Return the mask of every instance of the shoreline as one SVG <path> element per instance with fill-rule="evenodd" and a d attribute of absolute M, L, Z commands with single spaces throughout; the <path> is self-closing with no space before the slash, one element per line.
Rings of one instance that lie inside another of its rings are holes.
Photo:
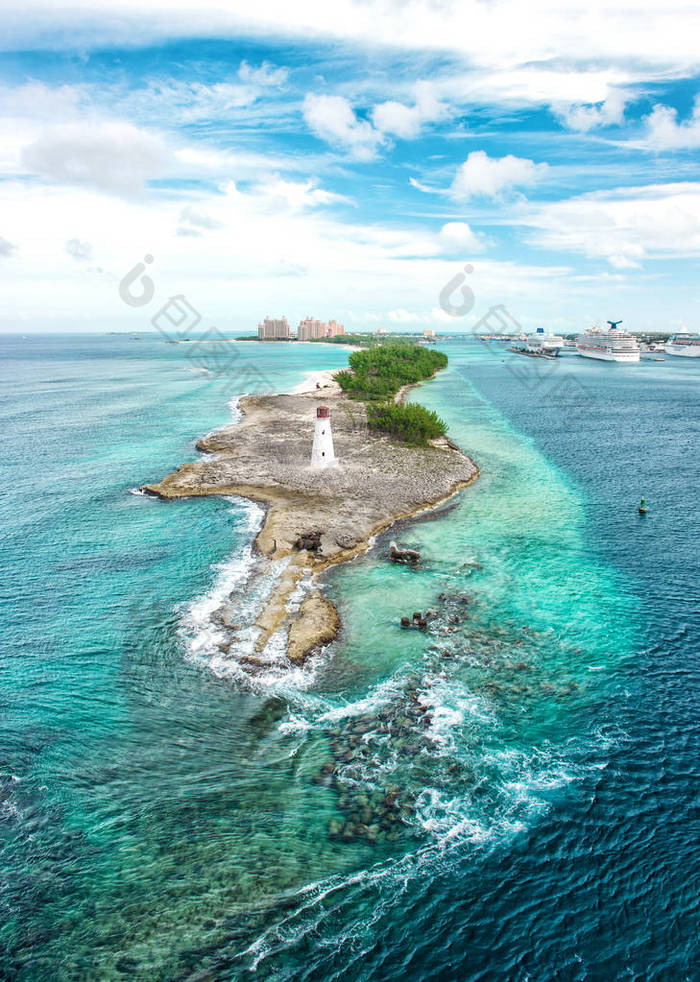
<path fill-rule="evenodd" d="M 257 343 L 278 344 L 331 344 L 335 347 L 345 350 L 354 351 L 365 350 L 360 346 L 338 342 L 334 342 L 322 339 L 315 339 L 312 341 L 299 341 L 295 339 L 280 340 L 278 341 L 271 340 L 261 341 L 256 337 L 241 337 L 237 338 L 226 338 L 204 339 L 199 340 L 196 338 L 175 339 L 167 343 L 178 344 L 194 344 L 199 345 L 203 344 L 240 343 L 248 343 L 253 342 Z"/>
<path fill-rule="evenodd" d="M 272 589 L 252 625 L 257 632 L 254 656 L 245 656 L 245 668 L 253 671 L 269 667 L 265 650 L 272 638 L 283 634 L 286 655 L 291 665 L 301 665 L 312 653 L 338 636 L 341 624 L 337 610 L 317 582 L 320 573 L 370 550 L 374 538 L 397 523 L 438 508 L 479 476 L 477 464 L 446 436 L 423 447 L 410 447 L 367 429 L 365 405 L 347 398 L 333 378 L 337 370 L 311 372 L 292 392 L 269 396 L 242 396 L 238 402 L 241 420 L 206 435 L 196 446 L 207 457 L 183 465 L 158 483 L 142 485 L 141 491 L 165 499 L 213 495 L 242 497 L 262 505 L 266 512 L 253 546 L 263 565 L 256 575 L 272 579 Z M 316 405 L 329 405 L 338 466 L 314 471 L 309 464 Z M 318 542 L 313 548 L 300 544 L 307 533 L 318 532 Z M 226 653 L 235 646 L 236 636 L 219 647 Z M 404 399 L 412 384 L 396 395 Z M 217 611 L 225 622 L 228 612 Z"/>

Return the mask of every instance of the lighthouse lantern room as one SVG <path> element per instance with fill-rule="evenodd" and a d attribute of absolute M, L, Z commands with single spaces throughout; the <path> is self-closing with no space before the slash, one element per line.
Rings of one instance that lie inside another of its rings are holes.
<path fill-rule="evenodd" d="M 316 417 L 311 462 L 311 468 L 320 469 L 337 466 L 338 462 L 335 456 L 331 429 L 330 412 L 328 406 L 318 406 L 316 410 Z"/>

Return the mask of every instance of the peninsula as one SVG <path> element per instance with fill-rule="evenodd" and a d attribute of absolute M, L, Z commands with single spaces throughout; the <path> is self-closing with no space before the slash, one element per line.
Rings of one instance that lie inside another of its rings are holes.
<path fill-rule="evenodd" d="M 348 397 L 334 378 L 337 373 L 327 372 L 313 379 L 310 391 L 268 396 L 246 396 L 240 399 L 241 421 L 204 437 L 196 446 L 206 457 L 183 465 L 158 483 L 143 486 L 144 491 L 164 499 L 209 495 L 238 495 L 265 505 L 265 519 L 254 543 L 263 567 L 260 572 L 274 582 L 270 595 L 255 620 L 256 646 L 245 658 L 247 670 L 265 666 L 264 649 L 273 635 L 286 637 L 286 655 L 292 663 L 300 664 L 313 650 L 335 638 L 340 626 L 338 613 L 317 584 L 317 574 L 368 549 L 372 538 L 396 522 L 439 504 L 473 481 L 478 474 L 477 465 L 445 435 L 415 447 L 370 428 L 366 403 Z M 309 467 L 316 409 L 321 405 L 329 407 L 338 466 L 320 470 Z M 231 639 L 221 650 L 233 649 L 237 625 L 230 625 Z M 228 625 L 223 611 L 218 623 Z M 396 398 L 405 398 L 405 386 Z"/>

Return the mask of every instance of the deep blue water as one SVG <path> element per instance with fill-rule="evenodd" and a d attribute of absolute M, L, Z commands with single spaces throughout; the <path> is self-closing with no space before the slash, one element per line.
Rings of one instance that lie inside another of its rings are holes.
<path fill-rule="evenodd" d="M 251 387 L 250 374 L 216 377 L 185 350 L 156 339 L 74 335 L 0 339 L 4 452 L 0 692 L 0 977 L 14 980 L 133 979 L 657 979 L 696 979 L 700 874 L 698 668 L 700 657 L 700 539 L 693 513 L 698 497 L 699 366 L 679 358 L 620 367 L 565 356 L 550 377 L 536 382 L 508 353 L 471 342 L 445 342 L 450 369 L 411 396 L 438 410 L 483 474 L 440 519 L 401 527 L 397 534 L 428 557 L 420 573 L 386 566 L 383 538 L 366 557 L 326 577 L 344 624 L 342 638 L 305 672 L 249 684 L 207 656 L 207 598 L 224 587 L 246 611 L 245 565 L 260 512 L 243 502 L 206 499 L 165 504 L 128 492 L 193 457 L 196 438 L 231 419 L 230 398 Z M 304 371 L 344 365 L 348 352 L 324 346 L 249 345 L 240 354 L 275 392 L 298 384 Z M 346 821 L 359 795 L 371 799 L 395 786 L 409 803 L 400 827 L 375 845 L 328 836 L 331 823 Z M 336 754 L 381 719 L 390 720 L 360 764 L 338 762 Z M 440 613 L 428 638 L 396 629 L 402 612 L 432 606 Z M 432 709 L 427 734 L 417 734 L 405 715 L 412 690 Z M 345 792 L 317 783 L 320 766 L 335 755 Z M 642 495 L 650 506 L 644 518 L 635 510 Z"/>

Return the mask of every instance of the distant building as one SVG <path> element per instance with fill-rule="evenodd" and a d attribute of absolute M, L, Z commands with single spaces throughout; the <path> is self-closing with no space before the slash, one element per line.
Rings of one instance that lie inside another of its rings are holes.
<path fill-rule="evenodd" d="M 431 338 L 435 337 L 435 332 L 433 329 L 429 328 L 425 328 L 423 331 L 423 337 L 426 338 L 430 337 Z"/>
<path fill-rule="evenodd" d="M 307 316 L 306 318 L 299 323 L 297 337 L 299 341 L 307 341 L 328 336 L 328 325 L 324 322 Z"/>
<path fill-rule="evenodd" d="M 258 326 L 258 340 L 263 341 L 277 341 L 290 339 L 290 329 L 286 318 L 274 319 L 267 317 Z"/>
<path fill-rule="evenodd" d="M 345 331 L 344 325 L 338 324 L 335 320 L 331 320 L 328 324 L 327 335 L 329 337 L 333 337 L 339 335 L 343 335 Z"/>
<path fill-rule="evenodd" d="M 387 332 L 386 328 L 382 326 L 382 327 L 377 328 L 376 333 L 376 334 L 383 335 L 387 333 Z"/>

